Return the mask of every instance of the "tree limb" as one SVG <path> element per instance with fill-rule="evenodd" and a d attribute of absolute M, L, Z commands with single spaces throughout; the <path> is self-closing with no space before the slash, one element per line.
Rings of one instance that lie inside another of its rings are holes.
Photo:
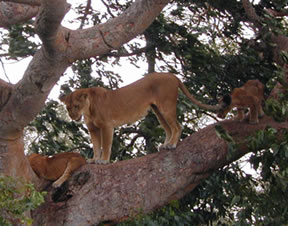
<path fill-rule="evenodd" d="M 10 2 L 14 3 L 23 4 L 34 6 L 40 6 L 41 4 L 41 0 L 0 0 L 0 2 Z"/>
<path fill-rule="evenodd" d="M 166 150 L 139 158 L 117 162 L 113 164 L 105 165 L 86 165 L 73 175 L 64 186 L 55 192 L 55 190 L 50 191 L 47 198 L 47 202 L 33 213 L 33 218 L 36 225 L 40 225 L 44 222 L 50 225 L 97 225 L 104 221 L 118 221 L 125 218 L 147 213 L 168 203 L 173 200 L 179 199 L 192 190 L 215 170 L 236 160 L 250 151 L 244 141 L 249 135 L 253 135 L 256 131 L 265 129 L 268 126 L 278 129 L 284 128 L 288 129 L 288 122 L 277 123 L 271 118 L 266 117 L 257 125 L 251 125 L 246 122 L 226 121 L 219 123 L 233 138 L 240 147 L 233 154 L 233 158 L 227 158 L 228 143 L 216 135 L 215 130 L 215 124 L 207 127 L 188 137 L 179 144 L 176 150 Z"/>
<path fill-rule="evenodd" d="M 95 57 L 95 55 L 102 55 L 107 53 L 113 49 L 118 49 L 122 44 L 127 42 L 137 35 L 142 33 L 153 21 L 155 17 L 159 14 L 165 5 L 171 1 L 169 0 L 139 0 L 134 3 L 122 14 L 116 18 L 112 18 L 105 23 L 92 28 L 74 31 L 71 31 L 69 37 L 69 49 L 67 49 L 67 54 L 71 62 L 75 61 L 77 59 L 85 59 L 91 57 Z M 97 54 L 95 54 L 95 49 L 97 49 Z"/>
<path fill-rule="evenodd" d="M 39 7 L 37 6 L 26 5 L 0 1 L 0 27 L 4 27 L 6 28 L 12 25 L 19 23 L 24 22 L 36 16 L 39 10 Z"/>
<path fill-rule="evenodd" d="M 42 41 L 46 51 L 54 57 L 54 53 L 56 48 L 61 49 L 62 43 L 64 42 L 65 38 L 61 32 L 58 31 L 61 26 L 61 22 L 65 15 L 69 11 L 70 5 L 66 3 L 66 0 L 50 0 L 48 1 L 43 1 L 40 12 L 37 18 L 35 28 L 36 32 L 39 36 Z M 62 40 L 56 40 L 60 38 Z"/>

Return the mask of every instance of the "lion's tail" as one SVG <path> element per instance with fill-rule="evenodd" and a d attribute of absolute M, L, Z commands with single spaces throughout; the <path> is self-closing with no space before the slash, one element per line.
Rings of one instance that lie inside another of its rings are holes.
<path fill-rule="evenodd" d="M 222 108 L 220 104 L 214 105 L 207 105 L 202 103 L 195 99 L 195 97 L 191 94 L 183 83 L 178 79 L 179 83 L 178 81 L 179 85 L 178 86 L 181 90 L 192 102 L 193 103 L 200 107 L 201 108 L 208 110 L 217 111 L 218 111 Z"/>

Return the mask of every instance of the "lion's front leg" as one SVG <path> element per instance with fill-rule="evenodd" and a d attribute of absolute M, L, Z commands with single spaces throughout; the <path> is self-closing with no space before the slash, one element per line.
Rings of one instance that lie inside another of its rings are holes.
<path fill-rule="evenodd" d="M 109 163 L 111 155 L 111 151 L 113 139 L 114 129 L 113 127 L 104 127 L 102 128 L 101 129 L 101 142 L 103 150 L 101 157 L 101 161 L 102 160 L 104 164 L 107 163 Z"/>
<path fill-rule="evenodd" d="M 89 163 L 97 163 L 97 161 L 101 159 L 101 155 L 102 151 L 101 146 L 101 129 L 94 126 L 95 125 L 90 124 L 89 123 L 88 128 L 91 138 L 93 146 L 93 158 L 86 161 Z"/>

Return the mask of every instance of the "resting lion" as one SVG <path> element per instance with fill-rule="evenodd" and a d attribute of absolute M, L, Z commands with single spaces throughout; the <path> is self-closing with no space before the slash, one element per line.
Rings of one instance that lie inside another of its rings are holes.
<path fill-rule="evenodd" d="M 66 106 L 70 117 L 74 120 L 79 121 L 83 115 L 86 124 L 90 133 L 93 145 L 94 155 L 93 159 L 88 162 L 106 163 L 110 161 L 111 150 L 114 128 L 127 123 L 132 123 L 145 116 L 148 110 L 152 108 L 158 119 L 166 134 L 166 138 L 164 144 L 159 148 L 168 149 L 175 149 L 181 133 L 181 125 L 177 122 L 176 108 L 178 93 L 178 88 L 195 104 L 204 109 L 217 111 L 222 107 L 218 105 L 213 106 L 200 103 L 192 96 L 182 82 L 174 75 L 170 73 L 152 73 L 147 75 L 143 78 L 125 87 L 114 90 L 109 90 L 99 87 L 95 87 L 83 89 L 79 89 L 66 96 L 61 96 L 60 99 Z"/>
<path fill-rule="evenodd" d="M 28 159 L 33 170 L 39 178 L 47 179 L 45 180 L 56 181 L 51 185 L 54 187 L 60 187 L 69 177 L 72 173 L 86 163 L 86 159 L 77 153 L 71 153 L 65 152 L 67 153 L 60 153 L 53 156 L 52 157 L 44 156 L 34 153 L 28 156 Z"/>

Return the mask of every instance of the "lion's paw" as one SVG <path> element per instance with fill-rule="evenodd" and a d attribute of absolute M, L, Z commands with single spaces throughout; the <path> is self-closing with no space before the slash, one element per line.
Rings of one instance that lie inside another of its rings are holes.
<path fill-rule="evenodd" d="M 95 160 L 95 164 L 99 164 L 103 165 L 104 164 L 109 164 L 109 160 Z"/>
<path fill-rule="evenodd" d="M 159 151 L 164 150 L 171 150 L 176 149 L 176 145 L 167 144 L 165 145 L 163 144 L 159 146 Z"/>
<path fill-rule="evenodd" d="M 62 182 L 58 181 L 56 181 L 51 185 L 55 188 L 59 188 L 62 184 Z"/>
<path fill-rule="evenodd" d="M 87 163 L 92 164 L 100 164 L 98 165 L 108 164 L 109 162 L 109 160 L 101 160 L 97 159 L 99 160 L 92 159 L 88 159 L 87 162 Z"/>

